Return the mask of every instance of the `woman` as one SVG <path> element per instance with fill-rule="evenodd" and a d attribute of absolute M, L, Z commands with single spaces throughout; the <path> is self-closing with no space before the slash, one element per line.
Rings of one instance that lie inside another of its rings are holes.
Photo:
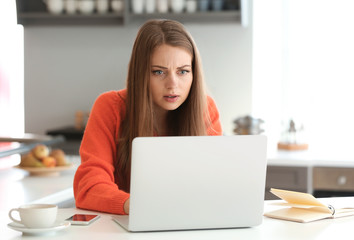
<path fill-rule="evenodd" d="M 80 153 L 82 162 L 76 173 L 74 181 L 74 193 L 77 207 L 87 209 L 118 214 L 129 214 L 130 161 L 132 140 L 138 136 L 178 136 L 221 135 L 222 130 L 219 119 L 219 114 L 214 102 L 205 92 L 200 57 L 196 46 L 192 38 L 179 22 L 168 20 L 149 20 L 140 29 L 135 40 L 129 65 L 127 80 L 127 88 L 122 90 L 106 92 L 99 96 L 93 105 L 80 148 Z"/>

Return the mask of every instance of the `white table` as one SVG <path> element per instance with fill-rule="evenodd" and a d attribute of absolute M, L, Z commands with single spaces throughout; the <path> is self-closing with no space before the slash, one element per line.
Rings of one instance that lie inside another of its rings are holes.
<path fill-rule="evenodd" d="M 263 223 L 257 227 L 237 229 L 211 230 L 178 231 L 158 232 L 136 233 L 127 232 L 111 219 L 111 214 L 97 213 L 102 216 L 100 219 L 88 226 L 71 226 L 63 230 L 57 232 L 51 236 L 22 236 L 22 233 L 12 230 L 6 226 L 10 222 L 6 211 L 0 211 L 0 232 L 2 240 L 29 239 L 76 240 L 80 239 L 91 240 L 103 239 L 132 240 L 174 240 L 172 239 L 195 240 L 201 239 L 205 240 L 242 239 L 248 240 L 257 239 L 283 240 L 296 239 L 331 239 L 353 239 L 354 233 L 354 216 L 335 219 L 328 219 L 305 224 L 280 220 L 272 219 L 264 217 Z M 59 210 L 58 220 L 63 220 L 75 213 L 83 212 L 90 213 L 93 212 L 70 208 L 63 208 Z M 334 205 L 341 202 L 345 202 L 354 206 L 354 197 L 349 198 L 335 198 L 328 200 Z M 265 211 L 275 208 L 269 204 L 270 202 L 266 201 L 265 206 Z"/>
<path fill-rule="evenodd" d="M 75 172 L 80 162 L 80 156 L 68 156 L 69 161 L 73 163 L 74 167 L 72 169 L 62 172 L 57 176 L 32 176 L 27 172 L 21 169 L 14 168 L 2 169 L 0 171 L 0 211 L 20 206 L 21 205 L 27 203 L 43 202 L 56 204 L 60 206 L 63 203 L 73 200 L 73 181 Z"/>
<path fill-rule="evenodd" d="M 122 240 L 126 239 L 149 240 L 159 239 L 163 240 L 178 239 L 188 240 L 209 239 L 217 240 L 230 239 L 243 239 L 247 240 L 258 239 L 284 240 L 293 239 L 335 239 L 342 238 L 354 239 L 354 217 L 347 217 L 339 219 L 329 219 L 305 224 L 265 218 L 261 225 L 253 228 L 236 229 L 214 230 L 184 231 L 159 232 L 145 233 L 130 233 L 121 228 L 118 224 L 113 221 L 110 214 L 99 213 L 101 218 L 89 226 L 72 226 L 56 233 L 52 236 L 32 236 L 30 237 L 26 236 L 25 239 L 49 239 L 82 240 L 113 239 Z M 60 203 L 73 197 L 72 192 L 72 184 L 75 168 L 70 171 L 63 173 L 57 177 L 32 177 L 22 170 L 16 169 L 2 170 L 0 173 L 0 240 L 12 240 L 24 238 L 21 233 L 8 228 L 7 224 L 11 222 L 8 216 L 8 212 L 11 208 L 16 207 L 24 203 L 35 202 Z M 63 220 L 75 213 L 80 212 L 90 212 L 71 208 L 61 208 L 59 211 L 58 220 Z M 349 206 L 354 206 L 354 197 L 349 198 L 341 198 L 323 199 L 336 207 L 338 203 L 345 202 Z M 270 201 L 266 201 L 265 206 L 265 211 L 268 211 L 275 207 L 269 205 Z M 71 159 L 78 164 L 80 159 Z"/>

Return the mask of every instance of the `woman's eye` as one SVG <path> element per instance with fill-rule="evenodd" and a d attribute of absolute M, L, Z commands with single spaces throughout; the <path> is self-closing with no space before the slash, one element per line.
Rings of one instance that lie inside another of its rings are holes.
<path fill-rule="evenodd" d="M 162 75 L 163 73 L 163 71 L 159 70 L 155 70 L 153 71 L 152 71 L 154 75 Z"/>
<path fill-rule="evenodd" d="M 181 70 L 180 73 L 181 74 L 183 75 L 189 73 L 191 71 L 185 70 Z"/>

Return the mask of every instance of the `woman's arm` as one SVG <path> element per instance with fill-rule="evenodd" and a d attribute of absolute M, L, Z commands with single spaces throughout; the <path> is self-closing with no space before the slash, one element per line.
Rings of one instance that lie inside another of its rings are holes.
<path fill-rule="evenodd" d="M 81 164 L 77 170 L 74 180 L 74 194 L 76 201 L 76 206 L 80 208 L 117 214 L 125 214 L 124 205 L 129 198 L 129 194 L 119 189 L 114 178 L 114 167 L 113 163 L 116 156 L 116 139 L 117 139 L 120 120 L 120 115 L 119 108 L 125 108 L 124 102 L 120 100 L 116 92 L 111 91 L 103 94 L 96 100 L 90 113 L 89 118 L 81 144 L 80 150 L 81 160 Z"/>

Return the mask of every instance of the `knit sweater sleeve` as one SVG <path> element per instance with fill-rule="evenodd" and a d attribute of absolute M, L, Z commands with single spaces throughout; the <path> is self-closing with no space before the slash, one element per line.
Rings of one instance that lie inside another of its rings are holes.
<path fill-rule="evenodd" d="M 116 143 L 121 115 L 119 108 L 125 110 L 125 103 L 114 90 L 103 94 L 98 97 L 92 107 L 80 148 L 81 164 L 78 168 L 74 178 L 74 194 L 76 202 L 76 206 L 80 208 L 117 214 L 125 214 L 123 206 L 125 201 L 129 198 L 129 194 L 119 189 L 114 179 L 114 167 L 113 162 L 116 157 Z"/>
<path fill-rule="evenodd" d="M 214 100 L 209 96 L 208 95 L 207 100 L 208 108 L 210 124 L 208 128 L 207 129 L 207 134 L 210 135 L 222 135 L 222 128 L 219 117 L 219 113 L 216 105 Z"/>

